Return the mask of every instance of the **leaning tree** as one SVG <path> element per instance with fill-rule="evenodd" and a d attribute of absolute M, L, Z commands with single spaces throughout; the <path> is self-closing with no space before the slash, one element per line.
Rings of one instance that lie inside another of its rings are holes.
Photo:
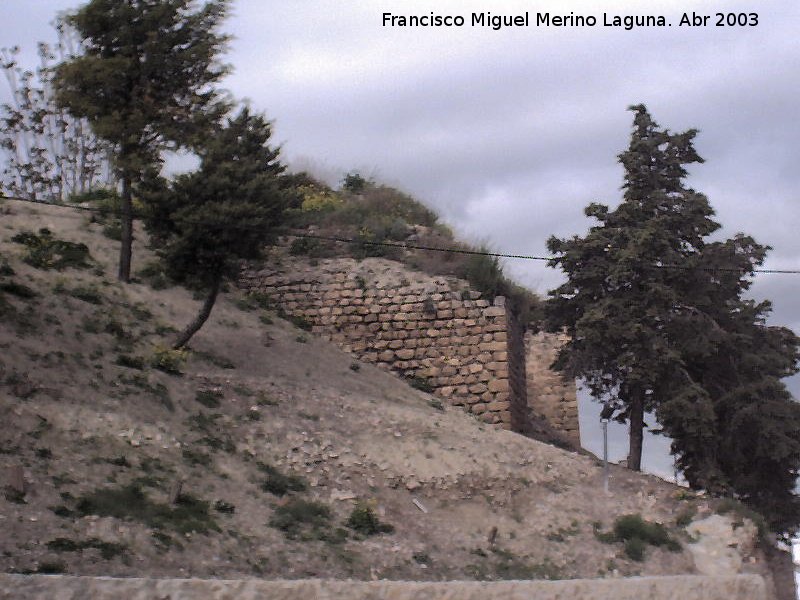
<path fill-rule="evenodd" d="M 195 149 L 201 160 L 200 168 L 194 173 L 182 175 L 164 186 L 154 186 L 152 192 L 145 195 L 149 213 L 146 223 L 169 275 L 174 280 L 205 291 L 206 297 L 197 316 L 177 337 L 172 346 L 177 349 L 183 347 L 208 319 L 225 278 L 236 276 L 241 260 L 258 258 L 285 218 L 285 210 L 298 200 L 290 179 L 283 175 L 285 167 L 278 160 L 279 150 L 270 146 L 271 126 L 265 118 L 244 109 Z"/>

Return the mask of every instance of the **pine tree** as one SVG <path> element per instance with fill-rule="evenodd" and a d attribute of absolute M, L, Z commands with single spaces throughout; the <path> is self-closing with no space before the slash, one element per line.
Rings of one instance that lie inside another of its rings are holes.
<path fill-rule="evenodd" d="M 241 260 L 258 258 L 264 245 L 270 241 L 285 218 L 285 211 L 296 199 L 283 173 L 285 168 L 278 160 L 278 150 L 269 146 L 271 131 L 269 121 L 245 108 L 196 149 L 201 159 L 199 170 L 179 177 L 166 187 L 146 195 L 151 212 L 146 224 L 157 244 L 168 274 L 173 280 L 208 291 L 198 316 L 179 334 L 174 343 L 175 348 L 182 348 L 202 326 L 210 314 L 225 278 L 236 276 Z"/>
<path fill-rule="evenodd" d="M 704 238 L 720 226 L 711 219 L 713 212 L 704 196 L 683 185 L 685 165 L 702 161 L 693 148 L 694 129 L 677 135 L 660 129 L 642 105 L 631 107 L 635 115 L 630 147 L 618 157 L 625 169 L 624 199 L 614 211 L 601 204 L 592 204 L 584 211 L 599 222 L 586 236 L 563 240 L 553 237 L 548 240 L 548 248 L 556 256 L 549 265 L 562 267 L 568 281 L 552 291 L 546 309 L 548 326 L 552 329 L 565 328 L 571 339 L 560 352 L 555 366 L 572 376 L 583 378 L 596 400 L 611 398 L 620 410 L 617 419 L 629 422 L 629 469 L 640 470 L 645 411 L 655 409 L 676 361 L 680 361 L 669 341 L 669 316 L 681 307 L 687 292 L 683 273 L 667 267 L 695 260 L 704 247 Z"/>
<path fill-rule="evenodd" d="M 228 109 L 213 86 L 228 70 L 216 61 L 228 38 L 216 31 L 227 10 L 230 0 L 212 0 L 197 9 L 194 0 L 91 0 L 65 20 L 76 30 L 82 42 L 83 54 L 63 63 L 57 68 L 54 81 L 57 102 L 75 116 L 88 119 L 95 134 L 113 145 L 115 166 L 122 184 L 122 234 L 119 269 L 119 280 L 128 281 L 130 277 L 132 238 L 132 198 L 134 190 L 147 172 L 159 168 L 161 150 L 189 145 Z"/>

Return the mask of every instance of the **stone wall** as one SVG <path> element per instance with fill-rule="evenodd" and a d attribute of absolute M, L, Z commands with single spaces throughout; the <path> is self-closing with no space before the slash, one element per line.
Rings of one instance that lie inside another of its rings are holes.
<path fill-rule="evenodd" d="M 246 269 L 240 279 L 240 286 L 266 295 L 289 315 L 307 322 L 314 333 L 328 339 L 360 359 L 405 377 L 452 405 L 460 406 L 484 422 L 525 433 L 530 406 L 543 415 L 560 415 L 555 428 L 569 433 L 577 442 L 577 411 L 573 422 L 569 421 L 570 411 L 544 405 L 549 402 L 574 403 L 574 396 L 566 398 L 568 388 L 556 391 L 550 379 L 543 379 L 548 362 L 541 369 L 525 365 L 535 353 L 529 344 L 551 343 L 546 335 L 524 341 L 522 328 L 501 296 L 490 303 L 464 281 L 450 277 L 433 277 L 406 269 L 401 263 L 379 258 L 369 258 L 361 261 L 345 258 L 327 259 L 311 262 L 307 258 L 292 257 L 279 250 L 263 266 Z M 546 397 L 531 405 L 530 389 L 546 391 Z M 526 380 L 531 374 L 541 378 L 539 389 Z"/>
<path fill-rule="evenodd" d="M 568 438 L 576 444 L 580 443 L 578 420 L 578 411 L 575 381 L 567 379 L 560 373 L 549 368 L 555 359 L 559 348 L 566 342 L 566 336 L 562 334 L 557 335 L 540 332 L 535 334 L 529 332 L 525 333 L 527 393 L 528 404 L 533 412 L 544 417 L 554 428 L 567 434 Z"/>

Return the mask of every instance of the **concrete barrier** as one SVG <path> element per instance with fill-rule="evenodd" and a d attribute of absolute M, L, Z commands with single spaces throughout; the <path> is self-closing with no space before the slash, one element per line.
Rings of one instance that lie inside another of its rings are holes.
<path fill-rule="evenodd" d="M 764 580 L 758 575 L 741 575 L 726 577 L 680 576 L 585 580 L 477 582 L 467 581 L 435 582 L 312 580 L 274 581 L 252 579 L 242 580 L 119 578 L 51 575 L 17 575 L 1 574 L 0 579 L 0 600 L 185 600 L 512 600 L 767 600 Z"/>

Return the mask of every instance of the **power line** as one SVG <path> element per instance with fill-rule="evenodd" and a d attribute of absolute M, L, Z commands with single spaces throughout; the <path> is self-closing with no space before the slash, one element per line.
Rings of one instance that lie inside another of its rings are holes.
<path fill-rule="evenodd" d="M 499 253 L 477 250 L 429 246 L 403 242 L 377 241 L 299 233 L 282 233 L 287 237 L 311 239 L 363 246 L 390 247 L 411 250 L 431 251 L 467 255 L 537 261 L 555 261 L 557 257 Z M 123 212 L 116 209 L 78 205 L 57 204 L 25 198 L 0 195 L 0 199 L 11 200 L 59 208 L 64 208 L 106 215 L 122 216 Z M 698 270 L 710 272 L 726 272 L 741 273 L 743 269 L 723 267 L 693 267 L 671 264 L 652 265 L 656 268 L 683 270 Z M 224 226 L 207 221 L 197 220 L 188 222 L 192 224 L 225 229 L 235 229 L 247 231 L 260 231 L 260 228 L 245 224 L 229 225 Z M 787 274 L 800 275 L 800 270 L 774 269 L 753 269 L 751 273 L 768 274 Z M 143 219 L 149 216 L 139 213 L 131 213 L 132 218 Z"/>

